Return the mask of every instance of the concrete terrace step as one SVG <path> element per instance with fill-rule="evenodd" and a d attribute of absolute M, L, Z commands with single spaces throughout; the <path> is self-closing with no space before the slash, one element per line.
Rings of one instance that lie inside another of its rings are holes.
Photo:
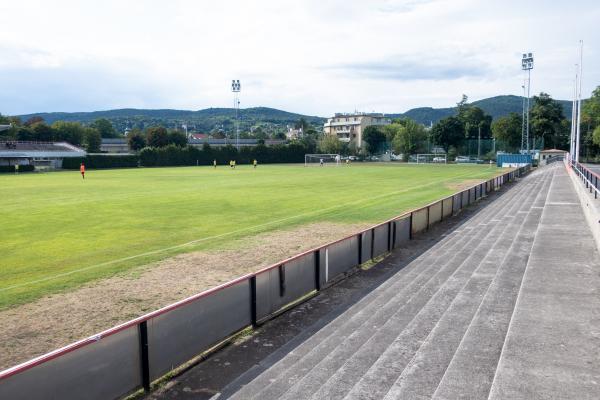
<path fill-rule="evenodd" d="M 358 348 L 363 355 L 369 353 L 369 344 L 389 343 L 403 329 L 394 322 L 406 326 L 437 293 L 443 307 L 438 311 L 433 304 L 430 308 L 441 316 L 456 295 L 478 266 L 478 261 L 490 252 L 490 246 L 496 242 L 498 233 L 506 228 L 501 221 L 515 217 L 518 207 L 531 207 L 533 196 L 543 182 L 544 174 L 534 173 L 499 199 L 470 220 L 457 232 L 450 235 L 424 255 L 420 257 L 367 297 L 319 332 L 235 394 L 232 398 L 279 398 L 283 395 L 288 398 L 304 398 L 315 392 L 315 398 L 328 398 L 336 392 L 338 397 L 351 388 L 352 379 L 348 379 L 344 372 L 337 373 L 336 378 L 329 380 L 336 371 L 355 371 L 346 360 L 358 361 L 360 357 L 351 357 Z M 372 361 L 365 363 L 358 362 L 364 371 Z M 440 292 L 450 294 L 445 298 Z"/>
<path fill-rule="evenodd" d="M 347 397 L 355 399 L 372 398 L 380 398 L 384 396 L 390 387 L 402 372 L 422 343 L 427 340 L 427 336 L 439 321 L 440 317 L 447 308 L 452 300 L 451 294 L 455 295 L 460 288 L 452 282 L 453 289 L 450 284 L 444 294 L 451 296 L 439 296 L 431 301 L 405 330 L 401 333 L 357 383 Z M 502 250 L 496 246 L 498 241 L 493 245 L 489 246 L 490 250 L 485 256 L 480 258 L 476 256 L 470 260 L 470 266 L 464 270 L 471 270 L 475 272 L 469 279 L 483 280 L 494 272 L 486 271 L 490 264 L 495 258 L 502 257 Z M 512 216 L 508 224 L 497 223 L 497 232 L 508 232 L 513 224 L 517 224 L 517 219 Z M 513 202 L 513 208 L 529 207 L 528 203 Z M 469 289 L 474 290 L 479 286 L 486 287 L 480 284 L 475 284 Z M 458 302 L 455 308 L 460 309 L 459 305 L 465 305 Z M 458 284 L 466 282 L 462 278 Z M 515 236 L 508 234 L 509 238 Z M 534 185 L 533 190 L 538 187 Z"/>
<path fill-rule="evenodd" d="M 519 210 L 519 214 L 503 233 L 498 242 L 504 241 L 511 246 L 501 251 L 502 246 L 494 246 L 502 259 L 498 260 L 493 257 L 483 260 L 477 272 L 465 286 L 425 341 L 389 392 L 386 398 L 431 398 L 439 384 L 476 311 L 484 301 L 507 303 L 508 307 L 500 308 L 505 312 L 502 316 L 507 323 L 510 319 L 533 239 L 539 221 L 540 209 L 532 207 L 534 201 L 530 201 Z M 547 191 L 541 190 L 537 195 L 545 198 Z M 499 330 L 499 343 L 503 342 L 502 330 Z"/>
<path fill-rule="evenodd" d="M 498 361 L 513 311 L 521 282 L 524 274 L 535 233 L 533 229 L 537 230 L 542 212 L 539 207 L 543 207 L 548 193 L 551 180 L 551 176 L 547 181 L 535 200 L 533 208 L 524 221 L 525 225 L 518 234 L 518 242 L 505 259 L 497 275 L 482 301 L 461 342 L 435 392 L 433 398 L 438 399 L 473 398 L 486 398 L 490 390 Z"/>
<path fill-rule="evenodd" d="M 272 396 L 284 389 L 285 383 L 298 378 L 297 371 L 303 368 L 307 371 L 349 335 L 357 329 L 376 313 L 381 317 L 381 309 L 387 305 L 387 313 L 392 310 L 398 305 L 389 302 L 394 299 L 398 300 L 398 294 L 418 290 L 420 286 L 438 272 L 441 260 L 447 258 L 446 252 L 454 253 L 468 245 L 470 241 L 477 239 L 480 232 L 486 226 L 480 226 L 475 232 L 469 226 L 460 233 L 449 235 L 441 245 L 441 254 L 437 254 L 437 248 L 429 252 L 402 270 L 387 282 L 362 301 L 358 303 L 344 314 L 318 333 L 308 341 L 297 347 L 289 355 L 273 366 L 260 377 L 244 387 L 234 398 L 251 398 L 255 396 L 261 397 L 267 393 Z"/>
<path fill-rule="evenodd" d="M 432 308 L 438 311 L 444 308 L 437 305 L 432 306 L 432 292 L 423 289 L 419 294 L 400 307 L 396 313 L 381 327 L 376 330 L 370 330 L 371 338 L 349 357 L 345 363 L 343 355 L 353 350 L 350 346 L 340 346 L 338 361 L 344 362 L 331 377 L 325 382 L 314 376 L 308 375 L 305 379 L 308 384 L 298 385 L 302 387 L 303 391 L 297 393 L 292 390 L 292 396 L 285 397 L 306 398 L 305 394 L 311 392 L 314 387 L 320 384 L 312 398 L 326 398 L 331 399 L 343 397 L 361 377 L 377 358 L 392 342 L 398 335 L 399 330 L 403 327 L 411 324 L 425 314 L 423 310 L 428 307 Z M 438 285 L 433 298 L 442 298 L 450 292 L 448 288 L 460 280 L 460 275 L 469 274 L 468 270 L 473 258 L 479 254 L 487 251 L 487 245 L 493 236 L 493 231 L 499 224 L 492 224 L 492 230 L 485 235 L 477 236 L 471 246 L 463 250 L 463 256 L 454 258 L 459 264 L 458 268 L 452 274 L 442 285 Z M 335 364 L 330 363 L 327 369 L 332 370 Z M 435 317 L 427 316 L 427 321 L 435 320 Z M 366 390 L 367 398 L 372 391 Z M 358 398 L 365 398 L 362 393 Z M 318 366 L 316 370 L 324 367 Z M 323 374 L 321 378 L 327 376 Z"/>

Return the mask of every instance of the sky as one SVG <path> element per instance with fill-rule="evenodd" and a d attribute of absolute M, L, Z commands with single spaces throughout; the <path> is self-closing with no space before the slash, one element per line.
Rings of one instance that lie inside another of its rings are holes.
<path fill-rule="evenodd" d="M 522 52 L 534 52 L 535 62 L 531 83 L 532 94 L 544 91 L 559 99 L 572 99 L 575 65 L 579 60 L 579 40 L 583 40 L 583 97 L 587 97 L 600 82 L 600 54 L 599 39 L 600 3 L 596 0 L 551 1 L 411 0 L 255 0 L 251 1 L 163 0 L 77 0 L 0 0 L 0 113 L 7 115 L 59 111 L 89 111 L 122 108 L 169 108 L 193 110 L 232 106 L 231 79 L 241 80 L 241 108 L 264 106 L 311 115 L 327 116 L 337 112 L 357 111 L 395 113 L 422 106 L 449 107 L 458 102 L 464 92 L 472 100 L 505 94 L 521 95 L 524 74 L 519 67 Z"/>

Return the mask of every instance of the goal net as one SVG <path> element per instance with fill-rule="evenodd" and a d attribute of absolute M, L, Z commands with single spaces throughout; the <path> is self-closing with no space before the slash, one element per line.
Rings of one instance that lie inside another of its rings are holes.
<path fill-rule="evenodd" d="M 336 166 L 340 164 L 341 158 L 339 154 L 305 154 L 305 166 L 323 166 L 334 165 Z"/>
<path fill-rule="evenodd" d="M 446 164 L 447 162 L 447 158 L 446 154 L 440 153 L 435 153 L 431 154 L 417 154 L 416 157 L 416 163 L 418 164 L 433 163 L 437 163 Z"/>

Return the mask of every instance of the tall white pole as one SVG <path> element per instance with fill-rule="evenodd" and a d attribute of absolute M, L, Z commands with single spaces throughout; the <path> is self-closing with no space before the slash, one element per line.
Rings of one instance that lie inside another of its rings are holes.
<path fill-rule="evenodd" d="M 579 73 L 578 92 L 577 111 L 577 115 L 576 138 L 576 145 L 575 160 L 579 163 L 580 147 L 580 139 L 581 117 L 581 112 L 582 78 L 582 72 L 583 50 L 583 40 L 580 40 L 580 54 Z"/>
<path fill-rule="evenodd" d="M 578 68 L 578 64 L 576 64 L 576 70 L 575 74 L 573 98 L 572 103 L 572 112 L 571 125 L 570 146 L 570 150 L 571 158 L 573 158 L 575 151 L 576 128 L 577 110 L 577 96 Z"/>

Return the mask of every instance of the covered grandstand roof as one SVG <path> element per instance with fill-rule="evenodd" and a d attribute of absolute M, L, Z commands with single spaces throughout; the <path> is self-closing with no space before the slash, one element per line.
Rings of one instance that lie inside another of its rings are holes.
<path fill-rule="evenodd" d="M 0 141 L 0 158 L 57 158 L 78 157 L 82 157 L 86 155 L 86 152 L 82 149 L 65 142 L 37 142 L 15 141 Z"/>

